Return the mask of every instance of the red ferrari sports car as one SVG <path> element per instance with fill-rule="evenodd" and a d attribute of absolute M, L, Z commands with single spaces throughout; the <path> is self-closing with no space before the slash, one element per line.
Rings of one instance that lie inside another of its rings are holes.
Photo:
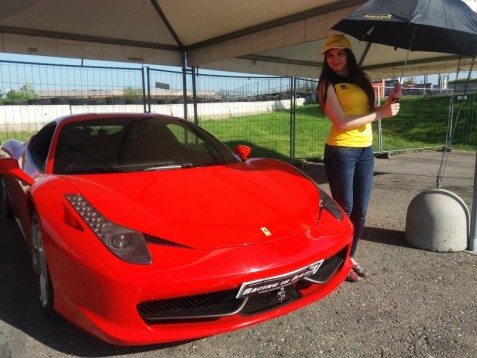
<path fill-rule="evenodd" d="M 329 294 L 345 279 L 351 267 L 349 253 L 353 228 L 341 208 L 306 175 L 295 167 L 282 161 L 260 158 L 248 159 L 250 147 L 239 146 L 233 151 L 202 128 L 182 119 L 152 114 L 85 114 L 62 117 L 46 125 L 25 143 L 10 139 L 1 145 L 0 174 L 3 178 L 6 216 L 17 222 L 30 249 L 39 300 L 46 314 L 55 312 L 96 337 L 117 345 L 140 345 L 193 339 L 236 330 L 294 311 Z"/>

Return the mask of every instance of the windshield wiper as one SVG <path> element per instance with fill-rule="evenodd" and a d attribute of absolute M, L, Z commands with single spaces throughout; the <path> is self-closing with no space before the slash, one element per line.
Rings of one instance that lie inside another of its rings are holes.
<path fill-rule="evenodd" d="M 168 164 L 150 167 L 151 168 L 144 169 L 144 171 L 148 171 L 165 170 L 173 169 L 192 168 L 194 165 L 191 163 L 184 163 L 180 164 Z"/>

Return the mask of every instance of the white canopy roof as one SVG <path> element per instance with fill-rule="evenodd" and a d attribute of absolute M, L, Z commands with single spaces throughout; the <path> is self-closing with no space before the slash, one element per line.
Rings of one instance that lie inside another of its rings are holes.
<path fill-rule="evenodd" d="M 219 70 L 263 74 L 318 78 L 324 57 L 320 54 L 324 39 L 330 34 L 329 29 L 343 17 L 362 4 L 366 0 L 262 0 L 248 1 L 226 0 L 0 0 L 0 52 L 163 65 L 178 66 L 186 65 Z M 355 55 L 367 72 L 374 78 L 399 77 L 402 73 L 407 51 L 374 44 L 367 50 L 367 44 L 350 37 Z M 416 52 L 409 55 L 405 70 L 405 76 L 455 71 L 458 63 L 455 55 Z"/>

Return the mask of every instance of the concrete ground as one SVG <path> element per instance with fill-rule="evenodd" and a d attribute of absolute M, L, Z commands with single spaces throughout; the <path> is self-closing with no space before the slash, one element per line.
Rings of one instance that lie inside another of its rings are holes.
<path fill-rule="evenodd" d="M 371 276 L 356 283 L 345 282 L 334 292 L 326 298 L 292 314 L 243 330 L 184 343 L 129 348 L 111 346 L 86 335 L 61 318 L 51 321 L 44 319 L 33 297 L 30 263 L 26 249 L 18 229 L 2 217 L 0 224 L 2 248 L 0 254 L 0 358 L 61 357 L 313 357 L 477 357 L 477 256 L 468 252 L 438 253 L 410 247 L 405 240 L 407 208 L 411 200 L 422 191 L 435 188 L 442 152 L 421 152 L 397 155 L 390 159 L 376 159 L 374 186 L 366 230 L 355 258 L 369 269 Z M 473 194 L 475 153 L 450 152 L 441 188 L 455 192 L 471 209 Z M 328 190 L 322 163 L 308 164 L 305 170 Z"/>

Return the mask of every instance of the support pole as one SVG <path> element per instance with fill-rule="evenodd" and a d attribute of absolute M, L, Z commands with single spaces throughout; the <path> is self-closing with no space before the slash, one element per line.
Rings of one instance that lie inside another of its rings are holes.
<path fill-rule="evenodd" d="M 477 250 L 477 234 L 476 230 L 477 212 L 477 151 L 476 154 L 476 160 L 474 172 L 474 181 L 473 198 L 471 214 L 470 233 L 468 249 L 470 251 L 476 252 Z"/>
<path fill-rule="evenodd" d="M 188 106 L 187 85 L 187 69 L 186 52 L 184 51 L 182 55 L 182 69 L 183 89 L 183 106 L 184 116 L 183 114 L 184 119 L 188 120 Z"/>
<path fill-rule="evenodd" d="M 199 123 L 198 119 L 197 102 L 197 94 L 196 75 L 196 67 L 192 65 L 191 69 L 192 85 L 193 101 L 194 119 L 194 123 L 198 125 Z"/>

